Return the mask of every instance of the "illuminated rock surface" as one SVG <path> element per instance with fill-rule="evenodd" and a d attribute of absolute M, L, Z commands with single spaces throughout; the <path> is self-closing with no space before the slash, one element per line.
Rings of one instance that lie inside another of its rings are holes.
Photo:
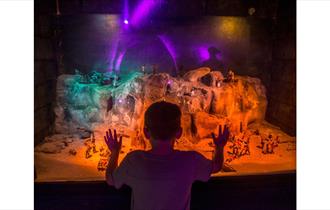
<path fill-rule="evenodd" d="M 150 143 L 143 137 L 143 117 L 145 109 L 154 102 L 161 100 L 165 100 L 179 105 L 183 113 L 182 117 L 183 137 L 177 141 L 175 148 L 182 150 L 195 150 L 201 152 L 207 159 L 212 157 L 213 146 L 210 133 L 217 131 L 217 125 L 225 123 L 229 124 L 235 139 L 226 146 L 225 156 L 227 168 L 232 168 L 237 171 L 224 174 L 230 174 L 259 173 L 288 170 L 295 170 L 295 138 L 287 135 L 277 128 L 265 122 L 264 118 L 267 106 L 266 91 L 259 79 L 246 76 L 236 76 L 237 81 L 228 83 L 224 82 L 222 74 L 206 68 L 200 68 L 189 72 L 181 78 L 175 78 L 165 73 L 143 75 L 137 72 L 126 75 L 121 75 L 117 85 L 86 84 L 81 82 L 81 78 L 76 75 L 62 75 L 58 78 L 57 89 L 57 99 L 55 129 L 56 135 L 47 138 L 45 142 L 37 146 L 35 156 L 38 176 L 38 180 L 76 180 L 103 179 L 104 172 L 97 170 L 97 164 L 101 157 L 99 153 L 92 154 L 90 158 L 86 159 L 86 146 L 83 142 L 94 133 L 96 148 L 105 147 L 103 136 L 106 129 L 111 128 L 116 128 L 120 134 L 124 135 L 122 152 L 120 156 L 120 161 L 129 152 L 136 149 L 150 149 Z M 266 138 L 270 133 L 281 142 L 274 149 L 274 154 L 263 154 L 260 148 L 260 138 Z M 250 155 L 243 155 L 236 157 L 232 154 L 232 150 L 239 145 L 241 151 L 248 138 Z M 73 149 L 78 152 L 72 156 L 69 151 Z M 259 134 L 255 135 L 257 129 Z"/>

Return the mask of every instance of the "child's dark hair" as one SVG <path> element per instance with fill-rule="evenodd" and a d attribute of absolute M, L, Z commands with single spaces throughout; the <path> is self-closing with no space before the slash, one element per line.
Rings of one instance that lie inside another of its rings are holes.
<path fill-rule="evenodd" d="M 181 126 L 181 112 L 179 107 L 175 104 L 170 103 L 168 102 L 163 101 L 159 102 L 156 102 L 149 106 L 145 113 L 144 118 L 144 124 L 150 133 L 152 137 L 158 140 L 168 140 L 174 137 L 179 130 Z"/>

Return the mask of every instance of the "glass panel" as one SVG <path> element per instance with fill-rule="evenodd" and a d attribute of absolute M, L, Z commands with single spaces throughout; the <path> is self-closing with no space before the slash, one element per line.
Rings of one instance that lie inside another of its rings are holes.
<path fill-rule="evenodd" d="M 181 108 L 183 136 L 176 141 L 175 148 L 179 150 L 195 150 L 211 160 L 214 148 L 210 132 L 216 132 L 218 125 L 227 123 L 230 127 L 231 133 L 230 139 L 225 149 L 225 163 L 222 171 L 213 176 L 241 175 L 265 173 L 281 173 L 295 170 L 296 160 L 296 139 L 264 120 L 268 108 L 270 91 L 266 89 L 267 76 L 255 72 L 251 66 L 252 52 L 255 48 L 250 23 L 246 17 L 206 17 L 198 20 L 160 21 L 141 27 L 116 15 L 87 15 L 78 17 L 72 16 L 60 16 L 63 34 L 64 73 L 57 78 L 54 134 L 46 137 L 44 141 L 35 147 L 35 161 L 38 181 L 78 180 L 104 180 L 104 171 L 109 153 L 104 142 L 105 129 L 115 128 L 123 138 L 123 147 L 119 157 L 119 162 L 132 150 L 147 150 L 152 147 L 143 134 L 144 113 L 147 107 L 154 102 L 163 100 L 177 104 Z M 252 54 L 267 59 L 269 54 L 267 50 L 263 55 Z M 296 95 L 292 90 L 288 96 Z M 279 115 L 284 111 L 278 110 Z"/>

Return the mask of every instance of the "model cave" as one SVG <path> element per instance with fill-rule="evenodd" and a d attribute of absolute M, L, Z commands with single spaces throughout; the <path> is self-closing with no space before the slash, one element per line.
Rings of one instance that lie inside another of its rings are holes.
<path fill-rule="evenodd" d="M 110 152 L 104 140 L 105 131 L 115 129 L 124 140 L 119 156 L 119 163 L 129 153 L 136 150 L 151 150 L 151 144 L 144 134 L 144 113 L 153 102 L 165 101 L 177 104 L 182 111 L 181 124 L 184 133 L 174 144 L 175 149 L 198 152 L 208 159 L 212 158 L 215 148 L 212 137 L 212 132 L 218 133 L 219 125 L 228 125 L 230 130 L 229 140 L 224 149 L 224 164 L 221 171 L 212 175 L 218 180 L 225 176 L 239 178 L 256 175 L 295 174 L 296 169 L 296 19 L 294 3 L 287 1 L 241 1 L 237 0 L 223 1 L 203 0 L 181 1 L 153 0 L 91 1 L 36 1 L 35 13 L 34 99 L 34 158 L 35 182 L 90 181 L 104 181 Z"/>
<path fill-rule="evenodd" d="M 187 72 L 183 75 L 174 77 L 169 74 L 155 71 L 151 72 L 145 72 L 143 67 L 140 71 L 134 71 L 127 73 L 110 72 L 102 73 L 94 71 L 88 74 L 84 74 L 76 70 L 75 74 L 63 74 L 58 77 L 56 86 L 55 127 L 54 134 L 47 136 L 44 141 L 35 147 L 35 157 L 38 181 L 55 180 L 103 180 L 105 170 L 110 153 L 104 141 L 104 136 L 106 129 L 116 129 L 123 138 L 123 144 L 119 162 L 130 152 L 134 150 L 147 150 L 151 148 L 150 144 L 143 134 L 143 123 L 144 112 L 148 106 L 154 102 L 163 100 L 177 104 L 181 108 L 183 136 L 175 142 L 175 148 L 179 150 L 194 150 L 199 152 L 207 158 L 211 159 L 214 147 L 210 132 L 216 132 L 220 124 L 228 124 L 231 131 L 230 139 L 225 149 L 225 160 L 223 170 L 214 176 L 239 175 L 265 173 L 276 173 L 295 170 L 296 143 L 295 138 L 285 133 L 279 128 L 265 121 L 265 115 L 267 107 L 267 90 L 259 78 L 242 75 L 237 75 L 231 70 L 224 76 L 222 72 L 206 67 L 201 67 Z"/>

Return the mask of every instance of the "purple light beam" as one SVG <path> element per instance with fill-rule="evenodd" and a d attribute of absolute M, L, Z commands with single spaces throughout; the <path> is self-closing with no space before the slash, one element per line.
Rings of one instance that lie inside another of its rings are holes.
<path fill-rule="evenodd" d="M 174 46 L 167 37 L 168 36 L 163 35 L 159 35 L 158 37 L 164 45 L 167 50 L 169 53 L 174 63 L 176 72 L 178 71 L 177 62 L 176 63 L 177 55 L 177 54 Z"/>
<path fill-rule="evenodd" d="M 124 52 L 120 52 L 117 58 L 115 66 L 115 71 L 118 72 L 120 71 L 120 66 L 122 62 L 124 56 L 126 52 L 127 51 L 122 51 Z"/>
<path fill-rule="evenodd" d="M 139 24 L 144 19 L 142 18 L 146 18 L 150 13 L 152 9 L 157 3 L 159 1 L 151 0 L 142 0 L 140 4 L 136 7 L 132 15 L 131 22 L 131 24 L 135 26 Z"/>

